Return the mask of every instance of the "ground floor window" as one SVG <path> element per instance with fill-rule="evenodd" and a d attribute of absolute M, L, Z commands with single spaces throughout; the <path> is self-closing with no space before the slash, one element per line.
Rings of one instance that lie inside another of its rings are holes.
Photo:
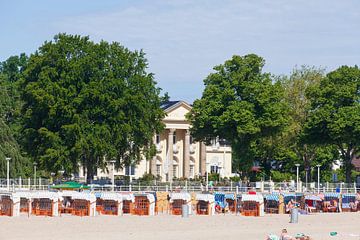
<path fill-rule="evenodd" d="M 219 167 L 217 166 L 211 166 L 210 172 L 213 173 L 219 173 Z"/>
<path fill-rule="evenodd" d="M 161 165 L 157 164 L 159 165 L 156 165 L 156 175 L 160 176 L 161 174 Z"/>
<path fill-rule="evenodd" d="M 177 165 L 173 165 L 173 177 L 178 177 L 177 170 Z"/>
<path fill-rule="evenodd" d="M 189 175 L 192 179 L 194 176 L 194 165 L 190 165 L 190 171 Z"/>

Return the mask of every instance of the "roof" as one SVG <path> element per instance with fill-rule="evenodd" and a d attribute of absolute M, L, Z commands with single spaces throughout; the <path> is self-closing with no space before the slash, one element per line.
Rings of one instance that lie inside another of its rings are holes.
<path fill-rule="evenodd" d="M 161 107 L 164 111 L 165 110 L 175 105 L 181 101 L 169 101 L 164 103 L 161 105 Z"/>
<path fill-rule="evenodd" d="M 164 111 L 168 111 L 168 110 L 176 108 L 178 106 L 183 105 L 181 104 L 188 106 L 186 107 L 191 108 L 192 106 L 184 101 L 169 101 L 164 103 L 160 106 Z"/>

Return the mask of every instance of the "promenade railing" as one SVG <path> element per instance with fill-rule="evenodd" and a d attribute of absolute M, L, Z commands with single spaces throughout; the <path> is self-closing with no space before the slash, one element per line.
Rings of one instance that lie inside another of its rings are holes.
<path fill-rule="evenodd" d="M 316 182 L 311 182 L 307 184 L 299 182 L 298 186 L 293 182 L 274 182 L 270 181 L 248 182 L 234 182 L 230 181 L 222 182 L 218 182 L 214 181 L 210 182 L 208 188 L 203 181 L 175 181 L 171 182 L 149 181 L 146 182 L 135 180 L 130 183 L 120 180 L 116 180 L 114 187 L 109 180 L 104 184 L 89 184 L 92 190 L 99 191 L 110 191 L 114 189 L 116 191 L 164 191 L 183 190 L 191 192 L 213 191 L 226 192 L 246 192 L 250 190 L 254 190 L 258 192 L 275 192 L 279 191 L 284 192 L 306 192 L 310 193 L 325 192 L 335 192 L 352 193 L 360 191 L 360 186 L 356 186 L 356 183 L 347 184 L 345 183 L 337 183 L 323 182 L 318 186 Z M 9 179 L 9 190 L 13 191 L 18 190 L 48 190 L 53 183 L 49 179 L 37 178 L 36 180 L 28 178 L 24 179 L 19 178 L 17 179 Z M 0 179 L 0 191 L 8 190 L 7 179 Z"/>

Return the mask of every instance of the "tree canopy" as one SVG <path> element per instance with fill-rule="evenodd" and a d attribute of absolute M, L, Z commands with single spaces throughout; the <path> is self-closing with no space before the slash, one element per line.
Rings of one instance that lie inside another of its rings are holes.
<path fill-rule="evenodd" d="M 360 71 L 358 67 L 343 66 L 329 73 L 321 80 L 320 84 L 309 89 L 308 96 L 311 100 L 311 107 L 308 119 L 305 125 L 305 137 L 308 142 L 321 145 L 328 144 L 332 144 L 337 146 L 340 152 L 346 173 L 346 182 L 351 182 L 352 159 L 359 150 L 360 142 Z"/>
<path fill-rule="evenodd" d="M 29 176 L 31 169 L 30 161 L 22 151 L 17 141 L 20 135 L 20 125 L 21 117 L 20 113 L 22 102 L 20 98 L 21 94 L 21 89 L 19 88 L 20 76 L 26 65 L 27 61 L 27 57 L 24 53 L 19 56 L 13 56 L 0 63 L 0 177 L 6 177 L 6 157 L 11 157 L 10 168 L 10 177 Z"/>
<path fill-rule="evenodd" d="M 68 174 L 77 172 L 80 164 L 86 168 L 88 183 L 93 177 L 97 168 L 106 169 L 106 161 L 116 159 L 116 167 L 121 167 L 139 161 L 143 155 L 148 156 L 154 153 L 152 141 L 153 134 L 162 128 L 161 120 L 164 114 L 160 107 L 159 91 L 153 78 L 153 74 L 146 72 L 147 62 L 145 55 L 142 51 L 131 51 L 116 42 L 110 43 L 103 41 L 96 43 L 90 41 L 88 37 L 83 37 L 76 35 L 58 34 L 53 41 L 45 42 L 35 53 L 30 56 L 28 65 L 24 73 L 23 87 L 24 91 L 23 98 L 25 103 L 23 109 L 24 122 L 23 126 L 24 134 L 22 143 L 30 155 L 46 170 L 56 172 L 62 169 Z"/>
<path fill-rule="evenodd" d="M 286 113 L 288 110 L 283 97 L 284 92 L 280 82 L 274 82 L 270 74 L 261 72 L 265 62 L 262 58 L 253 54 L 242 56 L 234 56 L 223 64 L 214 67 L 215 72 L 210 74 L 204 81 L 205 87 L 202 97 L 194 102 L 193 107 L 188 117 L 192 125 L 191 131 L 196 139 L 209 142 L 212 138 L 217 137 L 224 138 L 231 142 L 232 147 L 235 157 L 240 159 L 239 165 L 246 170 L 250 168 L 256 158 L 262 158 L 258 153 L 258 146 L 263 139 L 268 139 L 277 135 L 286 125 L 288 121 L 288 117 Z"/>

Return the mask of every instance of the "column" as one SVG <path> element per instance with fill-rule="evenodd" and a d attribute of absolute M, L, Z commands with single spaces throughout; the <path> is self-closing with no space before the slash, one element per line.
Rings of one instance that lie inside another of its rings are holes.
<path fill-rule="evenodd" d="M 149 168 L 149 173 L 150 173 L 155 176 L 156 176 L 156 156 L 157 152 L 153 158 L 149 160 L 150 162 L 149 167 L 150 169 Z M 153 138 L 153 142 L 156 146 L 156 133 Z"/>
<path fill-rule="evenodd" d="M 168 137 L 168 148 L 167 157 L 167 161 L 164 161 L 168 163 L 168 179 L 171 183 L 172 182 L 173 174 L 173 140 L 173 134 L 174 136 L 175 129 L 170 129 Z"/>
<path fill-rule="evenodd" d="M 185 134 L 184 151 L 184 156 L 183 165 L 184 163 L 183 170 L 183 175 L 185 178 L 189 178 L 190 172 L 190 131 L 188 130 L 187 129 Z"/>
<path fill-rule="evenodd" d="M 157 174 L 156 169 L 157 171 L 156 165 L 157 159 L 155 155 L 150 161 L 150 171 L 152 175 L 157 176 Z"/>
<path fill-rule="evenodd" d="M 200 169 L 201 175 L 203 175 L 204 177 L 206 170 L 207 172 L 206 167 L 206 145 L 202 142 L 200 142 Z"/>

